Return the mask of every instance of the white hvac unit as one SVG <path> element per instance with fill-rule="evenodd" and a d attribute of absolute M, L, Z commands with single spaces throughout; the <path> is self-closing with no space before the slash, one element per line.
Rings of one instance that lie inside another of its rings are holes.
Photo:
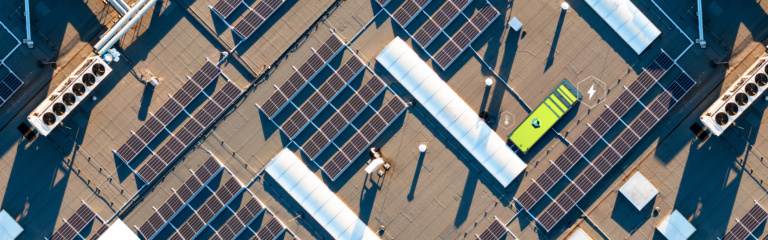
<path fill-rule="evenodd" d="M 46 136 L 65 118 L 70 114 L 72 110 L 80 104 L 103 80 L 112 70 L 100 57 L 94 56 L 86 59 L 54 90 L 27 118 L 30 124 L 34 126 L 41 135 Z"/>
<path fill-rule="evenodd" d="M 700 118 L 701 122 L 714 134 L 718 136 L 722 134 L 744 111 L 748 107 L 768 88 L 768 75 L 765 74 L 768 72 L 768 56 L 764 55 L 757 60 L 727 91 L 723 93 L 717 101 L 709 108 L 704 112 Z"/>

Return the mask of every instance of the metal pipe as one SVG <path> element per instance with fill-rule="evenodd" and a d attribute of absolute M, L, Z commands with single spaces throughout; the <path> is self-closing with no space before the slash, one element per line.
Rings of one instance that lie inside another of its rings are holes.
<path fill-rule="evenodd" d="M 122 27 L 118 33 L 99 49 L 98 54 L 102 55 L 118 41 L 127 31 L 131 29 L 134 24 L 152 7 L 153 7 L 157 0 L 151 0 L 144 5 L 141 9 L 126 25 Z M 133 7 L 135 9 L 142 5 L 137 5 Z M 142 0 L 145 2 L 148 0 Z"/>
<path fill-rule="evenodd" d="M 698 9 L 697 13 L 698 19 L 698 23 L 699 37 L 696 41 L 700 46 L 702 48 L 706 48 L 706 42 L 704 39 L 703 24 L 703 20 L 702 1 L 698 0 Z"/>
<path fill-rule="evenodd" d="M 141 0 L 128 12 L 111 28 L 105 33 L 96 45 L 94 45 L 94 49 L 99 50 L 121 29 L 124 24 L 130 20 L 135 13 L 139 11 L 139 10 L 148 0 Z"/>
<path fill-rule="evenodd" d="M 29 48 L 33 48 L 34 43 L 33 42 L 31 38 L 30 14 L 29 9 L 29 0 L 25 0 L 25 9 L 26 29 L 26 39 L 23 40 L 27 45 Z"/>
<path fill-rule="evenodd" d="M 123 16 L 126 14 L 126 10 L 122 5 L 117 2 L 117 0 L 109 0 L 110 4 Z"/>
<path fill-rule="evenodd" d="M 124 1 L 126 0 L 117 0 L 117 1 L 122 8 L 126 11 L 127 11 L 132 8 Z"/>

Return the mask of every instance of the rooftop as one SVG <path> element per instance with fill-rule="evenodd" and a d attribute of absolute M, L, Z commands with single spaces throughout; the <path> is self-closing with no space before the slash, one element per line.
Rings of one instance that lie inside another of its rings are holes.
<path fill-rule="evenodd" d="M 426 45 L 413 38 L 426 22 L 437 22 L 445 1 L 429 1 L 403 28 L 397 20 L 401 6 L 422 2 L 409 0 L 372 1 L 286 0 L 246 39 L 233 29 L 263 0 L 244 0 L 224 19 L 212 8 L 219 0 L 159 0 L 115 46 L 123 58 L 109 65 L 113 70 L 92 94 L 96 99 L 86 99 L 47 136 L 22 133 L 29 114 L 87 57 L 93 56 L 94 44 L 121 16 L 108 1 L 69 2 L 48 0 L 30 0 L 32 49 L 19 42 L 26 37 L 23 0 L 0 1 L 0 39 L 0 77 L 12 72 L 24 83 L 0 108 L 0 207 L 25 229 L 17 239 L 42 239 L 75 222 L 82 206 L 90 207 L 95 215 L 78 234 L 93 240 L 108 226 L 126 226 L 137 236 L 150 219 L 163 220 L 155 238 L 163 239 L 195 228 L 195 238 L 228 238 L 231 224 L 244 223 L 238 239 L 272 237 L 329 240 L 333 235 L 264 169 L 274 157 L 287 147 L 364 223 L 382 239 L 463 239 L 480 237 L 489 228 L 492 236 L 509 235 L 506 239 L 566 239 L 576 235 L 597 239 L 665 239 L 658 225 L 674 211 L 697 229 L 689 239 L 714 239 L 739 226 L 756 206 L 766 206 L 768 167 L 763 162 L 768 146 L 766 99 L 758 98 L 722 136 L 698 134 L 699 116 L 766 51 L 768 3 L 703 1 L 706 49 L 698 46 L 697 1 L 631 0 L 661 33 L 640 55 L 584 1 L 567 1 L 571 8 L 562 11 L 560 1 L 472 1 Z M 521 151 L 508 140 L 507 144 L 528 166 L 507 187 L 498 181 L 386 67 L 375 61 L 382 49 L 399 36 L 502 139 L 506 140 L 543 101 L 567 78 L 582 96 L 528 151 Z M 596 166 L 609 144 L 621 138 L 680 74 L 689 76 L 697 83 L 586 193 L 549 231 L 540 221 L 575 182 Z M 621 117 L 543 197 L 528 210 L 518 200 L 554 163 L 583 133 L 596 127 L 596 121 L 642 75 L 662 52 L 675 62 Z M 217 65 L 222 72 L 128 164 L 114 153 L 170 100 L 207 60 Z M 176 140 L 228 83 L 244 91 L 151 182 L 135 174 Z M 346 45 L 314 74 L 286 107 L 270 118 L 260 107 L 303 67 L 334 34 Z M 336 136 L 328 136 L 331 143 L 315 157 L 307 153 L 306 143 L 325 130 L 319 130 L 366 88 L 377 76 L 386 84 Z M 288 136 L 286 122 L 293 122 L 322 85 L 343 74 L 345 63 L 357 56 L 365 65 L 324 105 L 294 137 Z M 500 13 L 447 67 L 436 59 L 445 45 L 456 43 L 473 16 L 486 13 L 488 4 Z M 640 211 L 618 191 L 639 171 L 659 192 Z M 367 135 L 369 120 L 385 115 L 391 100 L 401 99 L 409 105 L 373 135 Z M 369 147 L 376 147 L 391 168 L 382 175 L 365 173 Z M 169 216 L 163 205 L 185 192 L 191 178 L 204 183 Z M 342 154 L 352 162 L 333 178 L 323 169 Z M 202 170 L 213 158 L 219 167 L 211 176 L 201 180 Z M 506 23 L 514 17 L 523 24 L 521 32 L 511 29 Z M 751 234 L 759 239 L 767 234 L 762 223 Z M 359 155 L 349 156 L 344 148 L 349 141 Z M 144 82 L 156 76 L 160 83 L 154 88 Z M 362 135 L 368 144 L 359 147 L 356 137 Z M 504 228 L 488 227 L 499 221 Z M 420 153 L 419 144 L 429 147 Z M 462 6 L 461 1 L 446 3 Z"/>

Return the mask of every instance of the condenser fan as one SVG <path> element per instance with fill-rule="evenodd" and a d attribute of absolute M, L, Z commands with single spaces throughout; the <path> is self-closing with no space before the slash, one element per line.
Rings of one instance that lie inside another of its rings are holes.
<path fill-rule="evenodd" d="M 760 86 L 765 86 L 767 83 L 768 85 L 768 75 L 767 75 L 763 73 L 760 73 L 755 76 L 755 82 Z"/>
<path fill-rule="evenodd" d="M 94 74 L 98 77 L 100 77 L 104 75 L 106 71 L 105 67 L 101 64 L 99 63 L 97 63 L 92 66 L 92 70 L 93 74 Z"/>
<path fill-rule="evenodd" d="M 56 120 L 56 116 L 52 113 L 50 112 L 44 113 L 42 118 L 44 123 L 49 126 L 55 124 Z"/>
<path fill-rule="evenodd" d="M 722 126 L 727 124 L 729 120 L 728 115 L 722 112 L 720 112 L 716 114 L 715 119 L 717 123 L 718 124 Z"/>
<path fill-rule="evenodd" d="M 74 94 L 70 93 L 66 93 L 62 96 L 62 100 L 66 106 L 71 106 L 76 102 L 76 98 Z"/>
<path fill-rule="evenodd" d="M 75 95 L 80 96 L 82 96 L 85 92 L 86 90 L 84 85 L 80 83 L 76 83 L 72 88 L 72 92 L 73 91 Z"/>
<path fill-rule="evenodd" d="M 60 103 L 55 103 L 52 108 L 53 112 L 57 115 L 60 116 L 66 113 L 66 108 L 64 104 L 59 102 Z"/>
<path fill-rule="evenodd" d="M 96 79 L 94 75 L 89 73 L 87 73 L 83 75 L 82 79 L 83 83 L 87 86 L 91 86 L 96 83 Z"/>
<path fill-rule="evenodd" d="M 748 83 L 745 87 L 745 92 L 750 96 L 755 96 L 758 92 L 759 90 L 757 85 L 753 83 Z"/>
<path fill-rule="evenodd" d="M 736 115 L 739 111 L 739 108 L 737 104 L 731 102 L 731 103 L 726 104 L 725 109 L 726 113 L 731 116 L 732 116 Z"/>

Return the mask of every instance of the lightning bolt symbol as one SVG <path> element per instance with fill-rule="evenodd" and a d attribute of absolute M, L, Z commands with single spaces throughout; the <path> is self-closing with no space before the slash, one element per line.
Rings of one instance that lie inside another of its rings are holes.
<path fill-rule="evenodd" d="M 596 91 L 594 89 L 594 83 L 590 88 L 588 92 L 589 96 L 590 101 Z"/>

